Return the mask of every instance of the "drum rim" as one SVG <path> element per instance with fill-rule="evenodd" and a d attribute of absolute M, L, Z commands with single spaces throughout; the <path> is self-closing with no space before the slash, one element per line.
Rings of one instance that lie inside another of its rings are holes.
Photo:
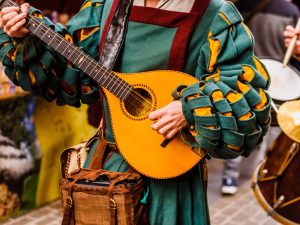
<path fill-rule="evenodd" d="M 265 159 L 259 163 L 254 172 L 252 178 L 252 188 L 255 196 L 257 200 L 267 214 L 267 215 L 271 217 L 278 222 L 288 225 L 298 225 L 298 223 L 296 223 L 284 217 L 275 211 L 273 207 L 271 207 L 269 203 L 265 200 L 263 195 L 257 182 L 258 182 L 257 176 L 259 172 L 266 160 Z M 271 216 L 268 212 L 269 212 L 272 211 L 272 212 Z"/>
<path fill-rule="evenodd" d="M 290 66 L 292 70 L 300 76 L 300 71 L 299 71 L 295 68 L 296 67 L 291 64 L 289 62 L 287 65 L 289 68 Z M 279 62 L 282 64 L 283 64 L 280 60 L 269 57 L 259 57 L 260 61 L 262 58 L 262 60 L 267 59 Z"/>
<path fill-rule="evenodd" d="M 264 59 L 268 60 L 272 60 L 280 63 L 283 64 L 279 59 L 275 59 L 271 57 L 265 56 L 267 57 L 263 56 L 258 58 L 260 59 L 259 60 L 264 60 Z M 295 100 L 300 99 L 300 95 L 295 99 L 278 99 L 272 98 L 272 95 L 271 97 L 273 100 L 274 102 L 274 100 L 278 102 L 283 102 Z M 296 67 L 289 63 L 286 65 L 293 70 L 297 75 L 298 73 L 299 79 L 300 77 L 300 72 Z M 268 71 L 268 76 L 270 80 L 271 83 L 272 81 L 271 77 Z M 264 62 L 262 61 L 263 66 L 266 67 L 264 64 Z"/>

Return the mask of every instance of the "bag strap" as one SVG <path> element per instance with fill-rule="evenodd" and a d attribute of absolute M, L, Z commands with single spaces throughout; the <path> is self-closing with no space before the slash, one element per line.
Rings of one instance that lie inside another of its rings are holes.
<path fill-rule="evenodd" d="M 104 160 L 106 149 L 108 143 L 104 137 L 103 138 L 103 134 L 101 131 L 101 136 L 99 140 L 99 142 L 95 149 L 91 158 L 91 161 L 89 167 L 91 169 L 97 170 L 99 169 L 103 169 Z"/>
<path fill-rule="evenodd" d="M 254 16 L 263 10 L 271 0 L 261 0 L 259 4 L 257 6 L 249 15 L 244 18 L 244 22 L 245 24 L 249 24 L 251 20 L 252 20 Z"/>

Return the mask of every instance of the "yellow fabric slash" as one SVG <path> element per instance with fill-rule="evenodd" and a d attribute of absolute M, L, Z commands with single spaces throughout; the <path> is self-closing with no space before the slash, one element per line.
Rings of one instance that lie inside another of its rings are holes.
<path fill-rule="evenodd" d="M 209 38 L 208 41 L 209 39 L 210 56 L 210 58 L 208 68 L 209 71 L 213 71 L 216 64 L 218 55 L 220 50 L 220 41 L 216 39 Z"/>

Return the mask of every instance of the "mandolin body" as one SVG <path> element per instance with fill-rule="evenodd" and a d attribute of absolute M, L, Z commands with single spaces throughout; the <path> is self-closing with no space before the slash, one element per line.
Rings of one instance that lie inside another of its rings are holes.
<path fill-rule="evenodd" d="M 173 100 L 171 93 L 180 85 L 191 85 L 197 82 L 197 79 L 189 75 L 175 71 L 162 71 L 154 71 L 130 74 L 120 74 L 116 73 L 116 75 L 134 87 L 139 96 L 143 96 L 144 101 L 140 101 L 135 98 L 122 101 L 106 89 L 103 88 L 108 103 L 111 119 L 112 127 L 116 143 L 122 155 L 129 164 L 135 169 L 141 173 L 149 177 L 160 179 L 172 178 L 180 175 L 188 171 L 196 165 L 202 157 L 193 151 L 191 145 L 184 142 L 180 134 L 171 140 L 166 146 L 161 146 L 165 139 L 163 136 L 151 128 L 151 124 L 155 123 L 148 118 L 149 113 L 165 106 Z"/>

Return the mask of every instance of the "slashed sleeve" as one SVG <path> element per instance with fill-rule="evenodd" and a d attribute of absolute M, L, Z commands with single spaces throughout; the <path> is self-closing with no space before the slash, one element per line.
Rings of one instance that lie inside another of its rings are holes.
<path fill-rule="evenodd" d="M 266 92 L 270 82 L 268 74 L 263 64 L 253 54 L 254 43 L 253 38 L 247 27 L 243 24 L 241 16 L 231 3 L 226 3 L 221 8 L 217 15 L 214 19 L 208 34 L 208 41 L 202 46 L 198 62 L 197 76 L 200 82 L 188 87 L 180 86 L 177 91 L 181 97 L 183 105 L 183 111 L 191 132 L 195 138 L 197 144 L 206 151 L 209 157 L 224 158 L 234 158 L 240 155 L 248 156 L 253 150 L 262 140 L 268 129 L 270 121 L 270 98 Z"/>
<path fill-rule="evenodd" d="M 68 61 L 63 58 L 50 47 L 45 44 L 36 37 L 29 35 L 22 39 L 11 38 L 2 30 L 0 30 L 0 59 L 5 67 L 5 73 L 14 84 L 21 86 L 24 90 L 43 97 L 50 101 L 56 100 L 57 105 L 69 105 L 79 107 L 81 103 L 91 104 L 96 103 L 99 99 L 99 93 L 97 83 L 93 81 L 85 74 L 78 69 L 73 67 Z M 43 17 L 40 11 L 31 7 L 29 12 L 54 30 L 66 38 L 70 42 L 82 48 L 86 48 L 91 43 L 86 40 L 94 41 L 93 36 L 99 36 L 100 25 L 100 21 L 103 5 L 100 1 L 91 1 L 87 0 L 83 5 L 79 13 L 73 17 L 68 26 L 64 27 L 60 24 L 53 24 L 47 17 Z M 91 52 L 92 57 L 97 57 L 96 43 L 93 47 L 88 48 Z M 96 20 L 89 20 L 90 13 Z"/>

